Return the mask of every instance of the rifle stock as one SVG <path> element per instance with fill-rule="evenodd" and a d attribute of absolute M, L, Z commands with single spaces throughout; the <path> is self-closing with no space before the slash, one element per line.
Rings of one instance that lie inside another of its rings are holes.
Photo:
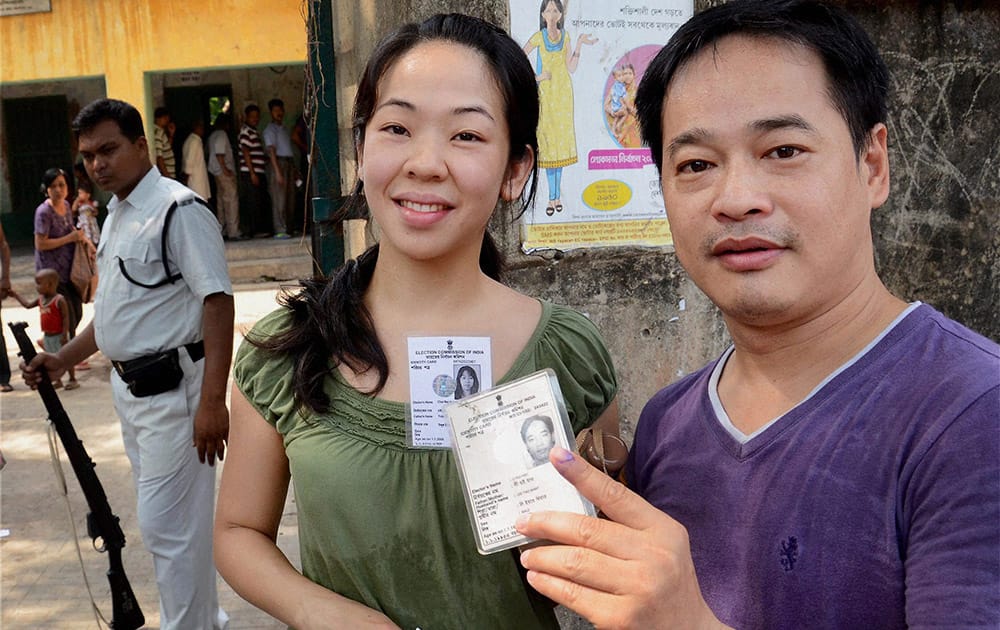
<path fill-rule="evenodd" d="M 97 537 L 102 540 L 109 559 L 108 577 L 112 600 L 112 616 L 111 627 L 115 630 L 136 630 L 144 624 L 145 619 L 125 573 L 120 552 L 125 545 L 125 536 L 119 524 L 119 518 L 112 512 L 102 485 L 95 471 L 95 466 L 77 435 L 45 371 L 42 367 L 39 371 L 41 378 L 37 388 L 85 496 L 90 512 L 87 517 L 88 534 L 96 543 Z M 27 322 L 8 323 L 18 345 L 22 359 L 28 364 L 37 354 L 26 332 Z"/>

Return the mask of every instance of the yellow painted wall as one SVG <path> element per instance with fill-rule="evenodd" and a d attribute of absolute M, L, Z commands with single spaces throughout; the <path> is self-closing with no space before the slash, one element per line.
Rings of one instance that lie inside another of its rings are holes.
<path fill-rule="evenodd" d="M 131 102 L 143 112 L 147 125 L 151 125 L 152 104 L 146 92 L 145 73 L 232 66 L 300 64 L 306 61 L 306 33 L 303 0 L 270 0 L 266 2 L 251 2 L 246 0 L 52 0 L 52 12 L 0 17 L 0 82 L 19 82 L 87 76 L 105 76 L 107 96 Z"/>

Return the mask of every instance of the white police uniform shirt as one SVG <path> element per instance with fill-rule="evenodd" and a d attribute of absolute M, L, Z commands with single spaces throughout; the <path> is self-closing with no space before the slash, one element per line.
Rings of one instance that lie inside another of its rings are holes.
<path fill-rule="evenodd" d="M 98 287 L 95 299 L 94 329 L 98 348 L 111 360 L 124 361 L 202 340 L 203 301 L 209 295 L 220 292 L 232 295 L 232 289 L 225 258 L 225 251 L 217 220 L 208 208 L 194 200 L 194 193 L 177 181 L 163 177 L 156 168 L 151 168 L 125 199 L 114 197 L 108 205 L 108 212 L 97 254 Z M 119 260 L 123 261 L 127 274 L 143 284 L 155 284 L 167 276 L 162 263 L 161 239 L 167 210 L 176 199 L 180 204 L 170 221 L 167 257 L 171 274 L 181 273 L 182 277 L 173 283 L 152 289 L 135 285 L 121 274 Z"/>
<path fill-rule="evenodd" d="M 151 168 L 126 199 L 113 198 L 98 251 L 98 289 L 95 299 L 94 327 L 98 348 L 114 361 L 128 360 L 201 340 L 204 298 L 217 292 L 232 294 L 218 222 L 209 210 L 194 200 L 194 192 L 174 180 L 162 177 L 157 168 Z M 153 396 L 136 398 L 127 389 L 127 385 L 113 372 L 110 379 L 115 409 L 121 420 L 123 443 L 132 468 L 137 498 L 136 514 L 145 547 L 152 553 L 160 601 L 160 626 L 161 630 L 224 629 L 229 618 L 219 606 L 211 542 L 216 468 L 200 463 L 192 441 L 193 416 L 199 404 L 205 361 L 195 361 L 183 350 L 178 357 L 184 377 L 176 389 Z M 137 286 L 124 277 L 118 264 L 121 259 L 129 276 L 145 284 L 155 284 L 167 276 L 162 263 L 161 242 L 166 211 L 176 201 L 180 202 L 170 221 L 167 252 L 170 274 L 182 273 L 182 278 L 156 289 Z"/>

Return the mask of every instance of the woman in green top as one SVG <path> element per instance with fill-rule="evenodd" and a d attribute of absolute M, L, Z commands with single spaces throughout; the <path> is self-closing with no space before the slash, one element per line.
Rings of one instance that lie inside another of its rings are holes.
<path fill-rule="evenodd" d="M 295 628 L 557 628 L 551 608 L 522 580 L 513 554 L 478 555 L 451 451 L 411 448 L 406 443 L 407 335 L 491 337 L 493 373 L 501 384 L 549 366 L 557 373 L 575 431 L 595 423 L 617 433 L 616 381 L 610 358 L 594 326 L 579 313 L 522 295 L 499 282 L 502 259 L 486 227 L 499 201 L 531 203 L 535 190 L 538 102 L 532 70 L 515 42 L 501 30 L 475 18 L 452 14 L 405 26 L 380 43 L 364 71 L 355 100 L 354 121 L 359 180 L 353 199 L 364 199 L 381 231 L 380 243 L 326 281 L 303 281 L 303 291 L 285 298 L 285 307 L 261 320 L 240 349 L 235 363 L 229 450 L 218 501 L 215 540 L 217 569 L 242 597 Z M 290 477 L 295 480 L 302 568 L 300 575 L 274 544 Z"/>

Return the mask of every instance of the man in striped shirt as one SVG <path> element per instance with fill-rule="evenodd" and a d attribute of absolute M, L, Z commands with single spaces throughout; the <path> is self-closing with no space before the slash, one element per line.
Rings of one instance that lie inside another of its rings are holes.
<path fill-rule="evenodd" d="M 154 143 L 156 166 L 164 177 L 176 178 L 175 156 L 173 151 L 171 134 L 168 130 L 171 125 L 171 116 L 169 110 L 165 107 L 157 107 L 154 112 Z"/>
<path fill-rule="evenodd" d="M 245 199 L 241 203 L 241 208 L 246 208 L 244 233 L 253 237 L 270 232 L 268 187 L 265 171 L 267 162 L 261 139 L 257 129 L 260 119 L 260 108 L 252 104 L 246 107 L 244 121 L 238 137 L 238 142 L 241 154 L 240 167 L 240 177 Z"/>

